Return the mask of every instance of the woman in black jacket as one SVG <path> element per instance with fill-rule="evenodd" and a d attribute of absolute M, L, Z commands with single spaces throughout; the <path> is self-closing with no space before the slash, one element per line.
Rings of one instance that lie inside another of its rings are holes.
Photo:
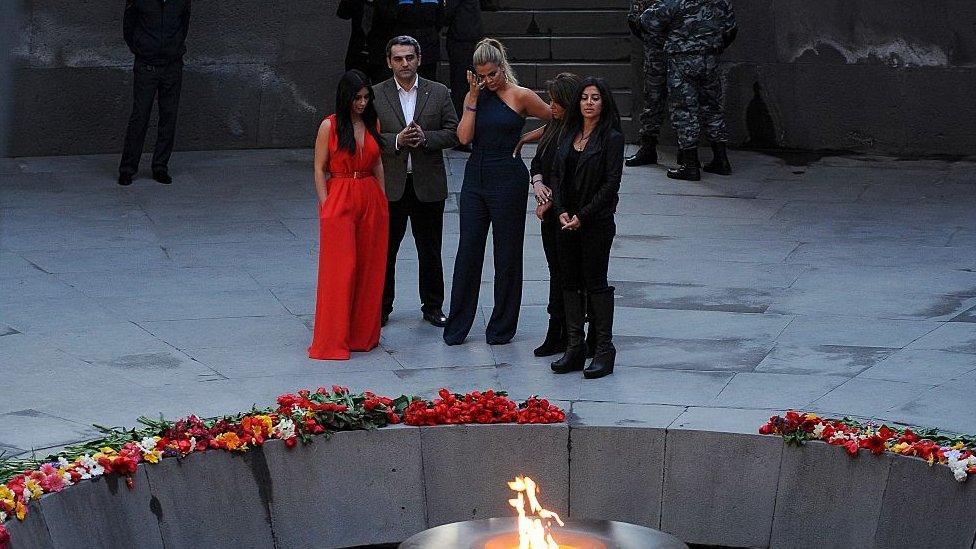
<path fill-rule="evenodd" d="M 608 267 L 611 248 L 616 229 L 614 219 L 623 165 L 624 143 L 619 114 L 611 93 L 604 79 L 588 77 L 579 86 L 576 101 L 567 118 L 567 127 L 556 154 L 551 178 L 553 199 L 560 227 L 558 242 L 558 252 L 561 269 L 567 332 L 567 348 L 562 357 L 550 365 L 555 374 L 583 370 L 586 379 L 603 377 L 613 372 L 616 351 L 612 341 L 614 290 L 608 283 Z M 586 343 L 583 336 L 584 310 L 589 297 L 591 328 L 595 333 L 594 359 L 585 367 Z"/>
<path fill-rule="evenodd" d="M 581 77 L 571 73 L 561 73 L 546 84 L 552 118 L 542 131 L 537 149 L 530 166 L 533 190 L 537 204 L 536 215 L 541 221 L 541 236 L 550 277 L 550 287 L 547 311 L 550 318 L 545 341 L 533 351 L 536 357 L 549 356 L 564 352 L 566 347 L 566 332 L 564 314 L 563 293 L 557 247 L 560 224 L 552 201 L 551 178 L 557 150 L 565 133 L 567 113 L 575 106 Z M 531 141 L 538 135 L 538 131 L 523 136 L 522 143 Z"/>

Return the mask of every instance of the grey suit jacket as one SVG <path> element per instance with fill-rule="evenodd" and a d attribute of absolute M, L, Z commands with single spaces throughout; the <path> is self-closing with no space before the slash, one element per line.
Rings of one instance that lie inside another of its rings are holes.
<path fill-rule="evenodd" d="M 456 133 L 458 121 L 448 88 L 442 84 L 418 77 L 418 94 L 414 118 L 424 131 L 427 139 L 425 147 L 395 149 L 396 136 L 406 125 L 396 82 L 393 77 L 373 86 L 376 109 L 382 135 L 386 143 L 382 151 L 386 194 L 389 201 L 396 201 L 402 199 L 406 181 L 407 153 L 411 154 L 414 190 L 419 201 L 426 202 L 445 200 L 448 195 L 447 183 L 442 150 L 456 146 L 459 142 Z"/>

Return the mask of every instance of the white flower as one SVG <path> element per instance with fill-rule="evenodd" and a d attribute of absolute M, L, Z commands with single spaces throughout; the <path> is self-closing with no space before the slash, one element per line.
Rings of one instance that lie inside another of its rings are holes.
<path fill-rule="evenodd" d="M 145 437 L 138 444 L 143 453 L 150 453 L 155 449 L 157 441 L 156 437 Z"/>
<path fill-rule="evenodd" d="M 966 480 L 968 476 L 968 468 L 976 464 L 976 457 L 970 455 L 968 458 L 960 460 L 959 458 L 962 453 L 958 450 L 951 450 L 944 453 L 947 460 L 947 465 L 950 469 L 954 477 L 958 482 L 962 482 Z"/>
<path fill-rule="evenodd" d="M 0 510 L 0 523 L 2 523 L 6 521 L 7 515 L 3 510 Z"/>
<path fill-rule="evenodd" d="M 280 420 L 277 425 L 273 426 L 272 432 L 278 439 L 287 439 L 295 436 L 295 431 L 296 427 L 294 422 L 286 417 Z"/>
<path fill-rule="evenodd" d="M 62 469 L 60 472 L 60 475 L 63 481 L 65 486 L 70 486 L 74 484 L 74 483 L 70 474 L 66 471 Z"/>
<path fill-rule="evenodd" d="M 61 456 L 58 459 L 59 468 L 63 469 L 67 469 L 70 465 L 70 464 L 65 457 Z"/>
<path fill-rule="evenodd" d="M 813 431 L 813 435 L 817 438 L 820 439 L 822 436 L 822 434 L 825 429 L 825 425 L 823 423 L 819 423 L 814 427 Z"/>

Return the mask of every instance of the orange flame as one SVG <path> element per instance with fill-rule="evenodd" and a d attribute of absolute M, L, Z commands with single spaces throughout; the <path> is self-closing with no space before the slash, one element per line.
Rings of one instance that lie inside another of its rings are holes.
<path fill-rule="evenodd" d="M 538 488 L 535 482 L 529 477 L 518 476 L 513 482 L 508 482 L 508 486 L 517 493 L 516 498 L 508 500 L 509 504 L 518 512 L 519 549 L 560 549 L 559 545 L 553 538 L 551 532 L 551 525 L 553 521 L 561 526 L 565 525 L 556 513 L 547 510 L 542 507 L 537 498 Z M 527 499 L 529 508 L 527 513 L 526 506 Z"/>

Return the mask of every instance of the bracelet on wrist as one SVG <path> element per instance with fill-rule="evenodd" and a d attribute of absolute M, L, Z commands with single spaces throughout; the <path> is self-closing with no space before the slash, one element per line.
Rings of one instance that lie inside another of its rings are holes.
<path fill-rule="evenodd" d="M 467 111 L 473 112 L 477 112 L 477 109 L 478 108 L 466 105 L 465 104 L 464 109 Z"/>

